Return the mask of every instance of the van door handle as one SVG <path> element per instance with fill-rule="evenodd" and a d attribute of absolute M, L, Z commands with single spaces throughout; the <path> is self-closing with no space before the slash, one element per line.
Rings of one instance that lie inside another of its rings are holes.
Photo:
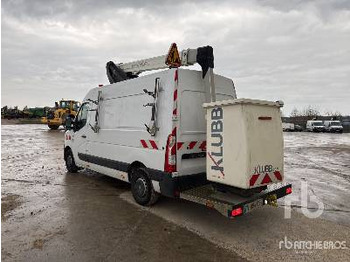
<path fill-rule="evenodd" d="M 86 135 L 83 135 L 80 137 L 85 138 L 86 138 Z"/>

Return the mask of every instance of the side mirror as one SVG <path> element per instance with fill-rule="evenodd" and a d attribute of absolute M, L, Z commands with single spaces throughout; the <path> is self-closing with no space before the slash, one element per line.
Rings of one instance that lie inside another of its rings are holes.
<path fill-rule="evenodd" d="M 66 119 L 65 126 L 66 130 L 71 130 L 73 129 L 74 131 L 74 124 L 75 116 L 71 114 L 67 116 Z"/>

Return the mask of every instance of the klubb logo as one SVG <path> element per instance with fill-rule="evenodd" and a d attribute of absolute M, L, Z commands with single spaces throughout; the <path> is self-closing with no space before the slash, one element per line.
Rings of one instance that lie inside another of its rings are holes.
<path fill-rule="evenodd" d="M 224 176 L 223 157 L 223 112 L 222 108 L 215 108 L 211 110 L 211 151 L 209 155 L 213 163 L 211 166 L 212 171 L 213 170 L 218 171 Z"/>

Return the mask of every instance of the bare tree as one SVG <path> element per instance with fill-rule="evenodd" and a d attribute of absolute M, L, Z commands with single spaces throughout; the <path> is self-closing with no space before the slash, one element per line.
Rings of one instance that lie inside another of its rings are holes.
<path fill-rule="evenodd" d="M 301 114 L 302 116 L 313 117 L 319 116 L 321 115 L 319 109 L 318 111 L 317 107 L 316 107 L 309 105 L 303 109 Z"/>
<path fill-rule="evenodd" d="M 339 111 L 335 111 L 334 114 L 334 116 L 342 116 L 342 113 Z"/>
<path fill-rule="evenodd" d="M 327 116 L 339 116 L 337 117 L 342 116 L 341 112 L 337 111 L 332 111 L 328 109 L 327 109 L 324 114 Z"/>
<path fill-rule="evenodd" d="M 290 115 L 290 117 L 296 117 L 300 116 L 300 114 L 299 110 L 295 107 L 294 108 L 291 112 Z"/>
<path fill-rule="evenodd" d="M 332 115 L 332 111 L 328 109 L 324 111 L 324 115 L 327 116 L 331 116 Z"/>

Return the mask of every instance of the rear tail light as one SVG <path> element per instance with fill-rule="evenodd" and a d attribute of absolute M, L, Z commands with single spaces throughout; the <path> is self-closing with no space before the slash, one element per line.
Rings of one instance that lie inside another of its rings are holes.
<path fill-rule="evenodd" d="M 164 171 L 170 173 L 175 172 L 177 171 L 176 166 L 176 141 L 176 128 L 174 128 L 173 133 L 168 136 L 166 148 L 165 158 Z"/>
<path fill-rule="evenodd" d="M 291 194 L 292 192 L 292 187 L 288 187 L 287 189 L 286 187 L 286 194 Z"/>
<path fill-rule="evenodd" d="M 233 209 L 231 212 L 231 216 L 233 217 L 237 216 L 242 215 L 243 212 L 242 207 L 240 207 Z"/>

